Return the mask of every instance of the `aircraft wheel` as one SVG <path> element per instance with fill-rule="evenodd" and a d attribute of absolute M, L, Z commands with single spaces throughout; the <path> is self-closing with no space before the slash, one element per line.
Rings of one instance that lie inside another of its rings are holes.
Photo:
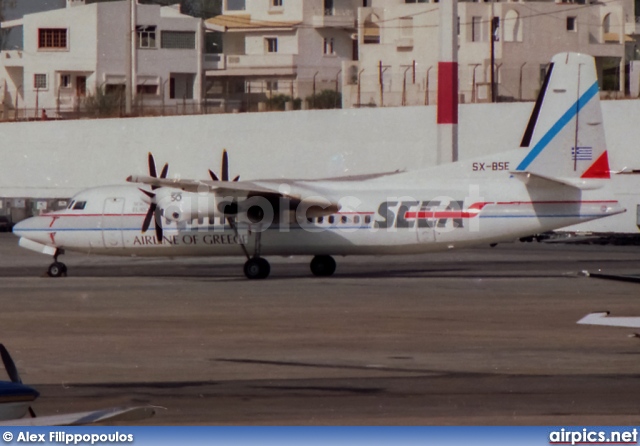
<path fill-rule="evenodd" d="M 270 273 L 270 265 L 266 259 L 260 258 L 251 258 L 246 262 L 244 266 L 244 270 L 245 276 L 249 279 L 264 279 L 268 277 Z"/>
<path fill-rule="evenodd" d="M 315 276 L 319 276 L 324 277 L 333 275 L 336 269 L 336 263 L 332 256 L 325 255 L 320 256 L 315 256 L 310 263 L 310 267 L 311 271 Z"/>
<path fill-rule="evenodd" d="M 54 262 L 49 266 L 48 271 L 48 275 L 51 277 L 60 277 L 67 274 L 67 268 L 65 264 L 60 262 Z"/>

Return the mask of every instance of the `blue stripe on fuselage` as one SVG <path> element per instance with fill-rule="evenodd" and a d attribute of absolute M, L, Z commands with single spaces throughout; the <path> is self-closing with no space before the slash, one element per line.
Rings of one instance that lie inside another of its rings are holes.
<path fill-rule="evenodd" d="M 516 170 L 521 171 L 526 170 L 527 168 L 534 160 L 549 144 L 558 134 L 577 114 L 599 91 L 598 82 L 596 81 L 579 99 L 576 103 L 574 103 L 540 140 L 517 167 Z"/>

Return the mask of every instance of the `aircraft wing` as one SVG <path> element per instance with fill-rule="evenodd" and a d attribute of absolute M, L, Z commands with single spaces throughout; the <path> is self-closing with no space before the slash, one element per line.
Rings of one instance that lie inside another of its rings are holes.
<path fill-rule="evenodd" d="M 608 317 L 610 313 L 606 312 L 591 313 L 581 319 L 576 323 L 581 324 L 592 325 L 611 326 L 634 328 L 640 328 L 640 317 Z"/>
<path fill-rule="evenodd" d="M 209 191 L 214 192 L 219 195 L 231 195 L 246 196 L 248 192 L 251 195 L 274 194 L 282 195 L 276 190 L 264 187 L 251 182 L 207 181 L 183 179 L 158 178 L 147 176 L 129 176 L 127 179 L 128 182 L 145 184 L 150 186 L 174 188 L 189 192 L 198 192 Z"/>
<path fill-rule="evenodd" d="M 7 420 L 0 422 L 0 426 L 67 426 L 96 424 L 108 422 L 110 423 L 131 422 L 142 420 L 153 416 L 156 412 L 156 408 L 149 406 L 139 407 L 112 408 L 93 411 L 29 418 L 23 418 L 11 420 Z"/>
<path fill-rule="evenodd" d="M 237 197 L 242 199 L 249 197 L 263 197 L 269 200 L 284 198 L 289 200 L 295 205 L 304 202 L 307 207 L 312 208 L 316 207 L 313 213 L 314 216 L 329 215 L 337 212 L 341 209 L 339 203 L 328 200 L 318 196 L 304 198 L 300 195 L 292 194 L 285 194 L 276 189 L 252 182 L 244 181 L 206 181 L 186 179 L 174 179 L 132 175 L 127 178 L 127 181 L 133 183 L 139 183 L 151 186 L 172 188 L 193 193 L 209 192 L 222 197 Z"/>

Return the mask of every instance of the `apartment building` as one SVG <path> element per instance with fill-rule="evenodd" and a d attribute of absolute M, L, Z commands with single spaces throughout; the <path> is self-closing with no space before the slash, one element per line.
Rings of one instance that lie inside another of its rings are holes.
<path fill-rule="evenodd" d="M 202 20 L 181 14 L 178 8 L 153 5 L 134 5 L 135 30 L 129 20 L 130 3 L 126 1 L 86 4 L 84 0 L 67 0 L 66 8 L 24 15 L 23 19 L 2 23 L 2 27 L 22 27 L 24 47 L 0 52 L 0 93 L 6 117 L 17 109 L 26 113 L 26 117 L 39 117 L 43 108 L 49 117 L 60 116 L 75 112 L 82 108 L 88 96 L 95 95 L 97 90 L 123 97 L 127 75 L 130 65 L 135 105 L 157 106 L 175 104 L 199 104 L 202 93 L 203 65 L 202 49 L 203 33 Z M 128 44 L 128 32 L 133 33 L 132 44 Z"/>
<path fill-rule="evenodd" d="M 562 51 L 584 52 L 596 58 L 601 86 L 611 96 L 620 95 L 629 90 L 627 67 L 635 49 L 636 27 L 633 0 L 617 0 L 604 2 L 555 0 L 483 1 L 461 1 L 459 5 L 459 78 L 460 100 L 464 102 L 481 102 L 491 100 L 491 53 L 494 57 L 493 76 L 498 100 L 534 100 L 538 92 L 551 56 Z M 434 104 L 436 100 L 439 29 L 439 4 L 433 0 L 372 0 L 372 6 L 358 9 L 358 27 L 359 61 L 345 63 L 343 69 L 343 107 Z"/>
<path fill-rule="evenodd" d="M 368 5 L 368 0 L 223 0 L 223 14 L 205 21 L 209 30 L 223 33 L 223 47 L 219 66 L 206 72 L 209 86 L 208 97 L 220 99 L 232 104 L 233 108 L 254 109 L 261 102 L 279 93 L 295 98 L 303 98 L 325 89 L 340 89 L 342 62 L 356 60 L 358 53 L 356 35 L 356 13 L 359 7 Z"/>

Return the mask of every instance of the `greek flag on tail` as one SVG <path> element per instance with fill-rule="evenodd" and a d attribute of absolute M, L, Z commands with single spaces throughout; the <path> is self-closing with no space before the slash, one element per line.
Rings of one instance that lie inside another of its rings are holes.
<path fill-rule="evenodd" d="M 593 161 L 593 147 L 572 147 L 572 153 L 571 151 L 572 159 L 578 161 Z"/>
<path fill-rule="evenodd" d="M 527 148 L 528 152 L 518 166 L 516 172 L 535 174 L 540 176 L 567 180 L 578 179 L 601 179 L 610 178 L 609 166 L 599 94 L 599 90 L 594 58 L 587 55 L 575 53 L 562 53 L 553 57 L 546 77 L 521 143 L 521 147 Z"/>

